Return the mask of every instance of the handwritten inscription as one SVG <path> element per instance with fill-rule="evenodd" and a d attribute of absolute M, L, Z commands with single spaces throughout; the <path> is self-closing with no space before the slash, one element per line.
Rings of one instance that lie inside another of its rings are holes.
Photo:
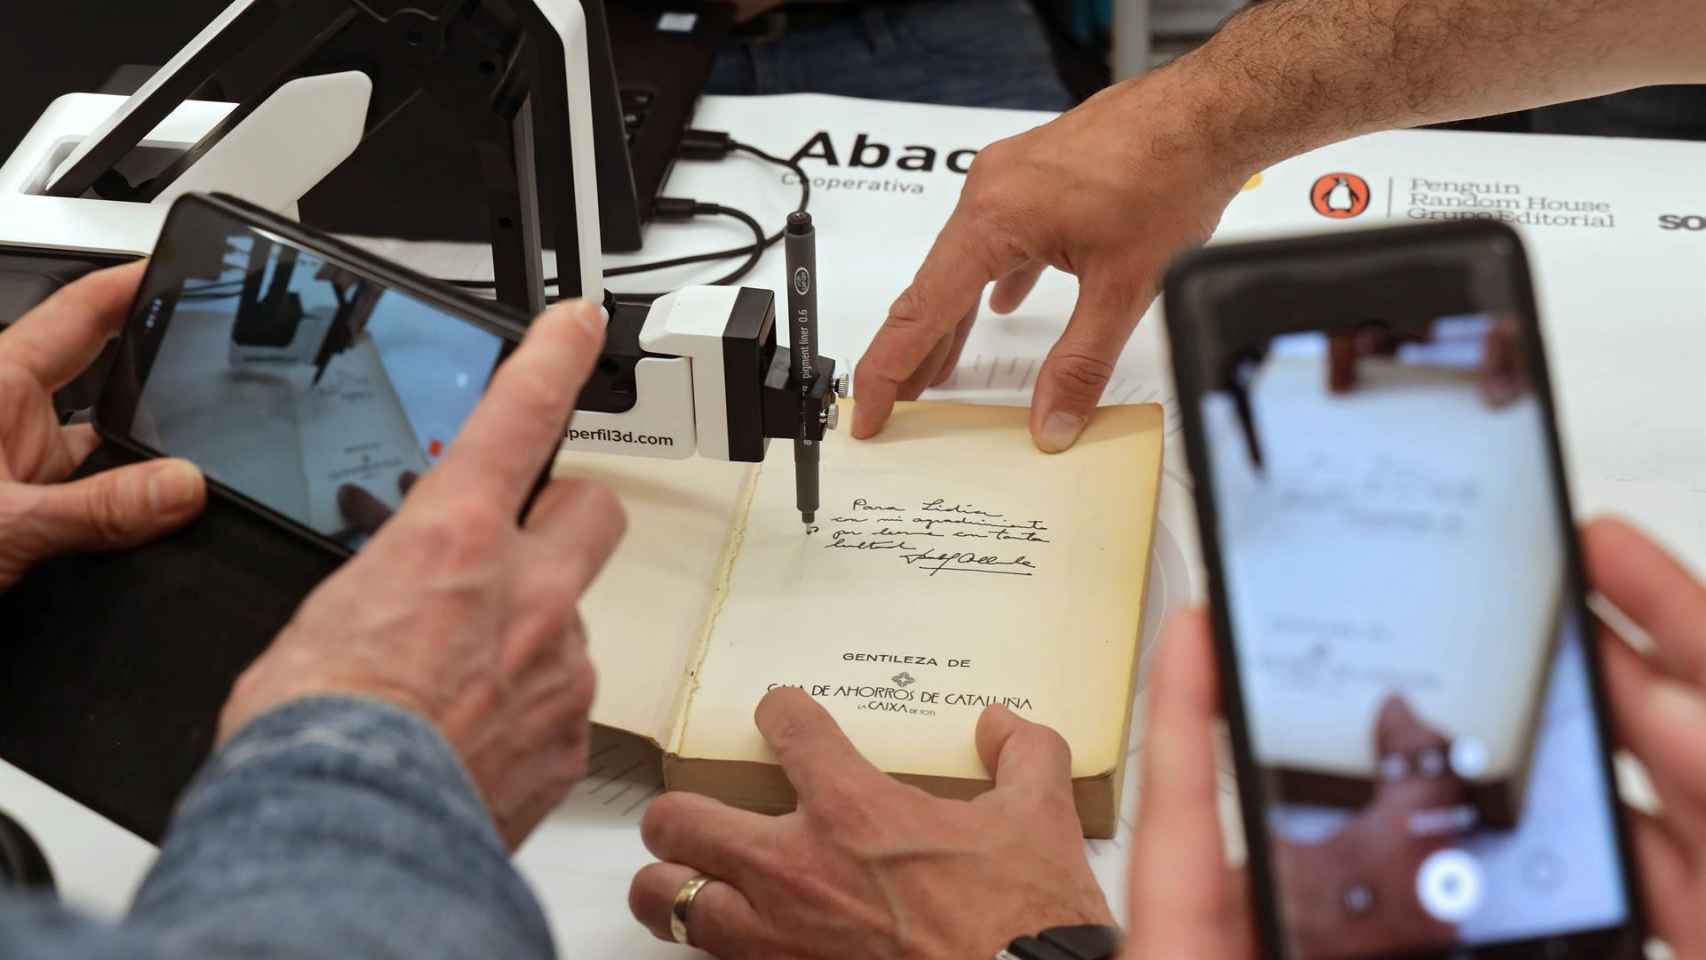
<path fill-rule="evenodd" d="M 1036 545 L 1052 544 L 1050 528 L 1040 519 L 1017 519 L 974 503 L 956 502 L 940 497 L 922 499 L 913 508 L 888 505 L 865 498 L 854 498 L 844 512 L 831 517 L 826 528 L 830 536 L 823 549 L 889 554 L 907 567 L 933 577 L 943 574 L 1034 576 L 1047 556 Z"/>
<path fill-rule="evenodd" d="M 957 504 L 949 505 L 942 497 L 925 502 L 920 508 L 921 512 L 929 512 L 950 513 L 995 518 L 1001 518 L 1003 514 L 980 510 L 970 506 Z"/>
<path fill-rule="evenodd" d="M 1289 462 L 1275 474 L 1283 477 L 1275 485 L 1273 503 L 1278 509 L 1296 513 L 1330 515 L 1356 529 L 1387 534 L 1453 537 L 1463 532 L 1482 499 L 1482 493 L 1473 477 L 1457 476 L 1424 462 L 1383 453 L 1366 462 L 1349 459 L 1323 451 L 1314 451 Z"/>

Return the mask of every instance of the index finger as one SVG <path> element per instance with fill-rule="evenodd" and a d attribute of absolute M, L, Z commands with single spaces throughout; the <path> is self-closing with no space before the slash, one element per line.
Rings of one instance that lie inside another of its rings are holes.
<path fill-rule="evenodd" d="M 1052 728 L 1024 719 L 1005 706 L 995 705 L 985 709 L 976 728 L 976 744 L 981 760 L 999 788 L 1020 788 L 1038 792 L 1071 791 L 1071 750 L 1065 740 Z"/>
<path fill-rule="evenodd" d="M 59 290 L 0 334 L 0 353 L 25 369 L 40 384 L 51 393 L 73 380 L 93 362 L 107 342 L 122 328 L 146 267 L 146 260 L 93 272 Z"/>
<path fill-rule="evenodd" d="M 523 343 L 500 365 L 488 389 L 437 468 L 417 485 L 421 499 L 432 500 L 439 490 L 476 490 L 518 510 L 544 467 L 560 448 L 570 411 L 598 357 L 604 338 L 604 323 L 597 307 L 582 300 L 556 306 L 534 321 Z"/>
<path fill-rule="evenodd" d="M 798 794 L 802 806 L 811 805 L 832 792 L 837 782 L 845 782 L 848 777 L 881 776 L 880 772 L 861 755 L 826 709 L 800 689 L 784 687 L 771 691 L 759 703 L 755 717 L 760 732 L 776 754 L 785 773 Z"/>
<path fill-rule="evenodd" d="M 991 250 L 990 232 L 975 225 L 962 204 L 950 217 L 909 287 L 894 302 L 887 317 L 858 364 L 855 375 L 854 437 L 870 438 L 885 425 L 901 389 L 944 337 L 952 335 L 961 320 L 977 307 L 986 286 L 1028 261 L 1019 250 Z"/>

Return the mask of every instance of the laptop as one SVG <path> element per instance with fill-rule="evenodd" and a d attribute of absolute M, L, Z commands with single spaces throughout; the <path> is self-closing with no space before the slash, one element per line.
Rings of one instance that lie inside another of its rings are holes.
<path fill-rule="evenodd" d="M 664 183 L 717 52 L 733 29 L 734 6 L 702 0 L 581 0 L 587 19 L 603 247 L 611 253 L 639 250 L 651 202 Z M 9 152 L 54 98 L 69 91 L 129 94 L 153 69 L 126 65 L 163 63 L 229 4 L 229 0 L 175 0 L 169 13 L 156 4 L 113 4 L 103 0 L 58 0 L 50 4 L 27 4 L 6 12 L 0 57 L 0 151 Z M 490 234 L 483 190 L 473 152 L 446 113 L 423 98 L 405 108 L 358 148 L 353 156 L 302 200 L 302 220 L 330 232 L 427 240 L 488 241 Z M 567 171 L 540 170 L 544 235 L 552 236 L 551 197 L 568 187 Z M 536 129 L 541 156 L 562 156 L 566 130 Z M 217 81 L 201 96 L 218 99 Z"/>
<path fill-rule="evenodd" d="M 650 206 L 666 179 L 717 52 L 734 27 L 733 5 L 687 0 L 581 0 L 587 19 L 603 248 L 608 252 L 639 251 Z M 302 220 L 335 233 L 431 240 L 484 241 L 491 235 L 474 155 L 447 116 L 429 101 L 412 104 L 364 142 L 350 159 L 303 199 Z M 552 199 L 569 181 L 542 167 L 540 175 L 542 230 L 552 237 Z M 566 156 L 566 130 L 537 129 L 541 156 Z M 436 158 L 432 164 L 418 163 L 422 155 Z"/>

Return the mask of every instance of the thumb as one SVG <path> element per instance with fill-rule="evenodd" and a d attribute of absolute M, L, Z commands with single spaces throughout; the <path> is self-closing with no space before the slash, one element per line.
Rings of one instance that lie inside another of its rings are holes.
<path fill-rule="evenodd" d="M 1035 443 L 1043 452 L 1058 453 L 1071 447 L 1085 428 L 1113 374 L 1116 363 L 1151 296 L 1123 280 L 1102 281 L 1084 280 L 1069 324 L 1039 371 L 1032 404 L 1031 430 Z"/>
<path fill-rule="evenodd" d="M 181 459 L 162 459 L 111 470 L 72 483 L 31 487 L 36 499 L 27 516 L 27 532 L 21 542 L 34 553 L 31 563 L 65 552 L 119 549 L 134 546 L 162 535 L 184 524 L 203 510 L 206 494 L 203 476 L 195 465 Z"/>

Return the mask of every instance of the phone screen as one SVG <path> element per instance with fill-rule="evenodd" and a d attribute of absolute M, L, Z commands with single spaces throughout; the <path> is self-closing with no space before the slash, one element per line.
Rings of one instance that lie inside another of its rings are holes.
<path fill-rule="evenodd" d="M 1244 756 L 1258 801 L 1268 901 L 1287 957 L 1396 957 L 1526 942 L 1563 947 L 1571 934 L 1620 928 L 1630 920 L 1629 898 L 1584 621 L 1542 378 L 1535 377 L 1538 335 L 1509 299 L 1483 311 L 1391 315 L 1363 322 L 1309 321 L 1306 295 L 1288 297 L 1284 323 L 1249 315 L 1205 317 L 1196 413 L 1214 518 L 1210 527 L 1224 618 L 1244 725 Z"/>
<path fill-rule="evenodd" d="M 398 507 L 411 486 L 445 453 L 481 396 L 510 340 L 450 310 L 380 283 L 358 268 L 244 223 L 205 203 L 185 203 L 173 213 L 121 345 L 119 363 L 101 401 L 101 424 L 156 452 L 193 460 L 214 480 L 347 549 L 357 549 Z"/>

